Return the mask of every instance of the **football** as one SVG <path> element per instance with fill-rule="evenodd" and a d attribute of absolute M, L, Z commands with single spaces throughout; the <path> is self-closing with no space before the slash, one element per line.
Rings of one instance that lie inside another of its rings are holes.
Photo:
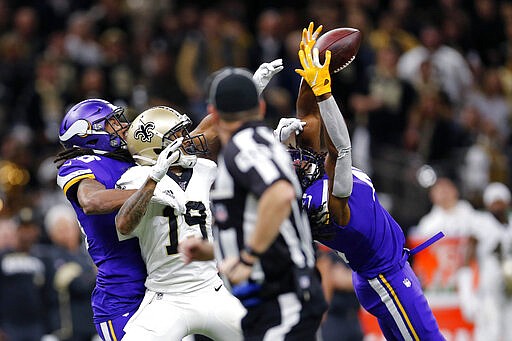
<path fill-rule="evenodd" d="M 331 50 L 331 61 L 329 69 L 331 74 L 339 72 L 347 66 L 354 60 L 360 46 L 362 35 L 358 29 L 352 28 L 339 28 L 328 31 L 319 37 L 315 45 L 319 50 L 320 62 L 323 63 L 325 59 L 325 50 Z"/>

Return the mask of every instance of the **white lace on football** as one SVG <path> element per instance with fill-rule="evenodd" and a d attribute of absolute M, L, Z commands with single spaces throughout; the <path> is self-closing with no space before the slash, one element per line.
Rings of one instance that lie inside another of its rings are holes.
<path fill-rule="evenodd" d="M 334 71 L 333 73 L 337 73 L 342 70 L 346 67 L 355 59 L 355 55 L 353 56 L 343 65 L 342 66 L 335 70 Z"/>

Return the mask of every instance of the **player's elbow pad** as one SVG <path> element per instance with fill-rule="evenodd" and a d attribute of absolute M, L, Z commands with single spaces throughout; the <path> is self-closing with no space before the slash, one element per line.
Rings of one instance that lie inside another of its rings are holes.
<path fill-rule="evenodd" d="M 353 186 L 352 169 L 351 146 L 343 148 L 338 152 L 338 156 L 336 161 L 333 188 L 332 194 L 337 197 L 345 198 L 351 195 Z"/>

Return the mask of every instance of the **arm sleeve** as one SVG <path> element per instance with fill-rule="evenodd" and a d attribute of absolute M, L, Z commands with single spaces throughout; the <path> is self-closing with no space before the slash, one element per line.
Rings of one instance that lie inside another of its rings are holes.
<path fill-rule="evenodd" d="M 338 154 L 336 161 L 333 190 L 332 195 L 343 198 L 350 196 L 352 192 L 353 183 L 351 167 L 352 167 L 351 148 L 351 143 L 347 127 L 344 119 L 334 98 L 332 96 L 327 99 L 318 103 L 320 111 L 320 113 L 328 134 L 336 149 Z"/>

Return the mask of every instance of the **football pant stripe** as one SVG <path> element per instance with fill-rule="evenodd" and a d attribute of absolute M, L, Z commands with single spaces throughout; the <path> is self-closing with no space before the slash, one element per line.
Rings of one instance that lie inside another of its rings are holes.
<path fill-rule="evenodd" d="M 107 322 L 101 322 L 100 325 L 101 330 L 103 335 L 102 336 L 103 340 L 108 341 L 112 341 L 112 340 L 110 336 L 107 324 Z"/>
<path fill-rule="evenodd" d="M 286 293 L 278 296 L 277 300 L 278 300 L 281 316 L 281 323 L 278 325 L 268 329 L 264 336 L 263 341 L 274 341 L 285 340 L 286 335 L 300 320 L 300 315 L 302 308 L 301 304 L 295 293 Z"/>
<path fill-rule="evenodd" d="M 414 339 L 406 325 L 406 322 L 402 316 L 399 310 L 398 306 L 392 296 L 391 291 L 388 291 L 384 284 L 379 281 L 379 278 L 375 278 L 368 281 L 371 286 L 379 296 L 381 300 L 385 305 L 388 311 L 395 322 L 404 340 L 409 341 L 418 340 Z"/>
<path fill-rule="evenodd" d="M 404 318 L 409 330 L 412 334 L 414 338 L 415 341 L 419 341 L 419 339 L 418 335 L 413 326 L 408 315 L 395 292 L 393 288 L 384 276 L 385 275 L 379 274 L 379 277 L 391 294 L 403 317 Z"/>
<path fill-rule="evenodd" d="M 111 333 L 112 339 L 113 341 L 117 341 L 117 337 L 116 337 L 114 328 L 113 327 L 112 320 L 108 320 L 108 325 Z"/>

